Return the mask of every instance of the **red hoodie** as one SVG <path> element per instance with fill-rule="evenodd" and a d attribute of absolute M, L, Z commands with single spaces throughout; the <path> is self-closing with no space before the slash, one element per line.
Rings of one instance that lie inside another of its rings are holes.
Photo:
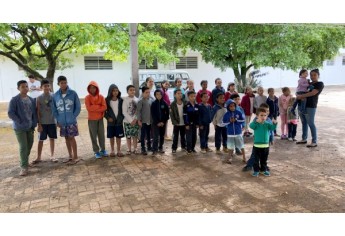
<path fill-rule="evenodd" d="M 85 98 L 85 102 L 86 108 L 88 112 L 88 120 L 98 120 L 103 119 L 104 113 L 105 112 L 107 108 L 106 103 L 104 97 L 100 94 L 99 93 L 99 89 L 98 85 L 95 81 L 91 81 L 88 86 L 87 89 L 87 90 L 89 94 Z M 96 88 L 96 94 L 94 95 L 91 94 L 89 89 L 91 85 L 95 86 Z"/>

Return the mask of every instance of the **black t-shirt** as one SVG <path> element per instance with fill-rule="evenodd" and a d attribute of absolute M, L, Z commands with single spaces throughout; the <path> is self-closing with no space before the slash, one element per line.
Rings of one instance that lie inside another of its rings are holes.
<path fill-rule="evenodd" d="M 324 86 L 323 82 L 316 82 L 311 85 L 315 87 L 312 89 L 317 89 L 318 91 L 319 92 L 315 95 L 310 97 L 307 97 L 306 106 L 308 108 L 317 108 L 317 106 L 319 94 L 321 94 L 322 90 L 323 90 Z"/>

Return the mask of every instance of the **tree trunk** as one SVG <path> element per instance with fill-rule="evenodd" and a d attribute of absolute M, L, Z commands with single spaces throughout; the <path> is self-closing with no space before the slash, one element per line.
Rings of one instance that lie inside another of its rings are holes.
<path fill-rule="evenodd" d="M 54 78 L 56 67 L 56 63 L 55 61 L 51 61 L 49 62 L 48 63 L 48 70 L 47 68 L 46 78 L 49 82 L 51 86 L 52 92 L 54 92 Z"/>
<path fill-rule="evenodd" d="M 134 85 L 136 93 L 136 96 L 139 97 L 139 72 L 138 53 L 138 44 L 137 40 L 138 32 L 138 24 L 136 23 L 130 23 L 129 26 L 130 42 L 131 66 L 132 84 Z"/>

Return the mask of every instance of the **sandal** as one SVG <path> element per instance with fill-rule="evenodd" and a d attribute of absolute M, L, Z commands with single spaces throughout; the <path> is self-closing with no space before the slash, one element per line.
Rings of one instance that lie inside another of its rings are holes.
<path fill-rule="evenodd" d="M 129 151 L 126 151 L 126 155 L 131 155 L 131 151 L 127 150 Z"/>
<path fill-rule="evenodd" d="M 78 163 L 81 159 L 73 159 L 66 164 L 68 165 L 74 165 Z"/>
<path fill-rule="evenodd" d="M 29 164 L 33 165 L 37 164 L 43 161 L 41 160 L 34 160 Z"/>
<path fill-rule="evenodd" d="M 111 157 L 115 157 L 116 156 L 114 152 L 112 152 L 108 155 Z"/>
<path fill-rule="evenodd" d="M 58 161 L 58 159 L 54 157 L 55 158 L 51 158 L 50 160 L 55 163 L 59 162 Z"/>
<path fill-rule="evenodd" d="M 124 154 L 120 152 L 118 153 L 117 154 L 118 157 L 123 157 L 124 155 Z"/>
<path fill-rule="evenodd" d="M 72 158 L 68 158 L 70 159 L 67 159 L 61 162 L 64 163 L 68 163 L 72 161 Z"/>

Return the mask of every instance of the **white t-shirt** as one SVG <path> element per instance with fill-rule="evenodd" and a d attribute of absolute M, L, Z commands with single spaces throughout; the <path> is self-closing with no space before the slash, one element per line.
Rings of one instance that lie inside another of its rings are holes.
<path fill-rule="evenodd" d="M 181 105 L 177 104 L 178 112 L 180 121 L 179 126 L 183 126 L 184 125 L 183 114 L 183 102 Z"/>
<path fill-rule="evenodd" d="M 33 98 L 37 98 L 38 96 L 42 94 L 42 91 L 35 90 L 31 91 L 33 89 L 40 88 L 40 84 L 41 85 L 39 81 L 35 80 L 32 84 L 29 80 L 28 82 L 29 92 L 29 96 Z"/>
<path fill-rule="evenodd" d="M 115 101 L 111 100 L 110 102 L 110 106 L 112 109 L 116 117 L 118 116 L 118 99 Z"/>

